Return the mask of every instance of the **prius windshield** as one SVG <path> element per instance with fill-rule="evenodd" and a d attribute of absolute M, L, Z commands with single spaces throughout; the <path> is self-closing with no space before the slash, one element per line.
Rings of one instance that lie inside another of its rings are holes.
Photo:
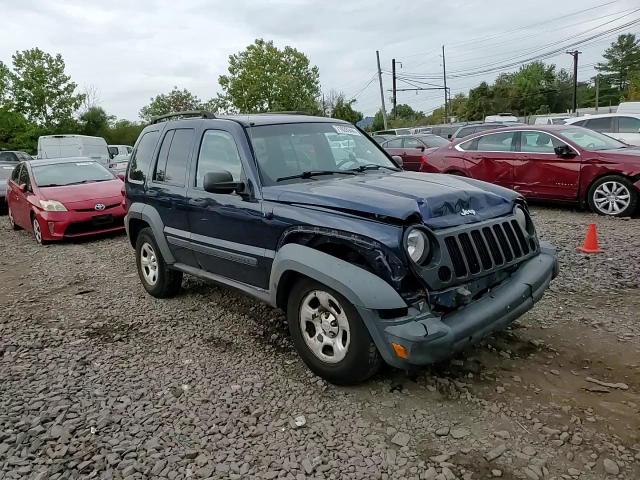
<path fill-rule="evenodd" d="M 259 167 L 263 185 L 273 185 L 281 181 L 300 179 L 307 181 L 313 178 L 315 174 L 342 176 L 351 175 L 369 170 L 400 170 L 376 144 L 352 125 L 337 123 L 301 123 L 258 126 L 250 127 L 248 131 Z"/>
<path fill-rule="evenodd" d="M 596 151 L 626 148 L 628 145 L 613 138 L 598 132 L 578 127 L 562 129 L 559 134 L 567 139 L 575 143 L 585 150 Z"/>
<path fill-rule="evenodd" d="M 98 182 L 112 180 L 115 178 L 111 172 L 96 162 L 90 161 L 80 161 L 74 162 L 56 163 L 31 167 L 36 184 L 40 187 L 63 186 L 69 185 Z"/>

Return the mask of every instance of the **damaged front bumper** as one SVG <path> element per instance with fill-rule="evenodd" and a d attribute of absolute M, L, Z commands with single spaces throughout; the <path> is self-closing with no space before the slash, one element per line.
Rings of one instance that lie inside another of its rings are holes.
<path fill-rule="evenodd" d="M 494 331 L 503 329 L 531 308 L 540 299 L 552 280 L 558 274 L 558 265 L 555 250 L 551 245 L 541 242 L 539 254 L 521 263 L 516 271 L 482 297 L 450 313 L 440 316 L 428 311 L 389 320 L 380 318 L 377 311 L 359 308 L 359 312 L 368 327 L 373 339 L 386 362 L 396 367 L 403 369 L 432 363 L 448 358 L 458 351 L 479 341 Z"/>

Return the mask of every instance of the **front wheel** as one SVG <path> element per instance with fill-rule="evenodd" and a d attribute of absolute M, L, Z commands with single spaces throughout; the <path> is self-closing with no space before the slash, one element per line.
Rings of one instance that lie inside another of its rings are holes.
<path fill-rule="evenodd" d="M 39 245 L 43 245 L 47 243 L 43 238 L 42 230 L 38 219 L 37 216 L 33 215 L 32 218 L 32 232 L 35 240 Z"/>
<path fill-rule="evenodd" d="M 313 280 L 305 279 L 296 283 L 290 294 L 287 309 L 288 324 L 293 342 L 302 359 L 313 372 L 332 383 L 341 385 L 356 384 L 364 381 L 376 373 L 382 362 L 380 355 L 357 311 L 349 301 L 337 292 Z"/>
<path fill-rule="evenodd" d="M 588 195 L 588 202 L 591 209 L 595 212 L 602 215 L 621 217 L 632 215 L 635 211 L 638 203 L 638 194 L 629 180 L 620 176 L 613 175 L 606 176 L 596 181 L 589 190 Z"/>
<path fill-rule="evenodd" d="M 136 259 L 137 267 L 140 279 L 146 291 L 153 296 L 159 298 L 167 298 L 175 295 L 180 291 L 183 274 L 181 272 L 170 269 L 165 262 L 154 238 L 151 228 L 145 228 L 139 232 L 136 242 Z"/>

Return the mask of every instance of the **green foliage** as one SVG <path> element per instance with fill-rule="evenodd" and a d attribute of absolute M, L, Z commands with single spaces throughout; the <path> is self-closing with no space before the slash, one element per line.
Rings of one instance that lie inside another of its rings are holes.
<path fill-rule="evenodd" d="M 204 104 L 200 99 L 186 89 L 179 90 L 176 85 L 170 92 L 165 94 L 160 94 L 150 99 L 150 103 L 142 108 L 139 113 L 140 118 L 146 121 L 150 121 L 154 117 L 167 114 L 174 112 L 204 109 Z"/>
<path fill-rule="evenodd" d="M 341 119 L 349 122 L 354 124 L 363 119 L 363 114 L 360 112 L 353 109 L 354 100 L 347 101 L 344 99 L 344 95 L 339 95 L 335 102 L 334 106 L 331 113 L 331 117 Z"/>
<path fill-rule="evenodd" d="M 145 125 L 144 123 L 138 123 L 123 119 L 117 121 L 105 132 L 104 137 L 108 144 L 113 144 L 134 145 L 135 142 Z"/>
<path fill-rule="evenodd" d="M 8 67 L 0 60 L 0 106 L 4 105 L 8 102 L 10 89 L 10 71 Z"/>
<path fill-rule="evenodd" d="M 82 103 L 84 96 L 75 92 L 77 86 L 65 72 L 65 63 L 60 54 L 53 56 L 37 48 L 15 53 L 12 57 L 13 61 L 13 71 L 9 73 L 10 85 L 10 103 L 16 111 L 20 112 L 30 121 L 42 126 L 50 128 L 65 124 L 71 119 L 74 113 Z"/>
<path fill-rule="evenodd" d="M 109 129 L 110 123 L 114 121 L 116 117 L 109 116 L 103 108 L 99 107 L 91 107 L 84 113 L 80 117 L 81 126 L 83 135 L 100 136 L 104 137 L 106 133 Z"/>
<path fill-rule="evenodd" d="M 243 51 L 229 56 L 228 75 L 220 75 L 219 83 L 224 93 L 217 98 L 216 103 L 219 110 L 252 113 L 271 111 L 303 111 L 311 113 L 319 113 L 317 99 L 320 94 L 319 72 L 317 66 L 311 66 L 308 57 L 301 52 L 287 45 L 282 51 L 273 45 L 272 41 L 267 42 L 261 39 L 257 39 Z"/>
<path fill-rule="evenodd" d="M 640 101 L 640 70 L 633 73 L 629 78 L 629 83 L 628 92 L 625 100 L 630 101 Z"/>
<path fill-rule="evenodd" d="M 617 40 L 611 44 L 603 54 L 604 62 L 598 64 L 596 68 L 602 75 L 602 77 L 608 79 L 620 92 L 625 93 L 629 86 L 630 78 L 634 73 L 640 71 L 640 42 L 634 34 L 624 34 L 618 36 Z"/>
<path fill-rule="evenodd" d="M 379 131 L 384 129 L 384 119 L 382 114 L 382 110 L 379 110 L 375 115 L 373 121 L 371 125 L 371 131 Z"/>

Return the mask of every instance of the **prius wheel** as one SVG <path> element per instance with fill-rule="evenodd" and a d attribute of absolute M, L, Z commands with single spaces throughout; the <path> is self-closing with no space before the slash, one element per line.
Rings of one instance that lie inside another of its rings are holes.
<path fill-rule="evenodd" d="M 10 226 L 12 230 L 16 231 L 21 229 L 15 222 L 15 220 L 13 214 L 13 213 L 10 207 L 8 207 L 8 221 Z"/>
<path fill-rule="evenodd" d="M 47 243 L 46 240 L 43 240 L 43 236 L 41 227 L 39 221 L 35 215 L 32 215 L 32 231 L 34 238 L 39 245 L 43 245 Z"/>
<path fill-rule="evenodd" d="M 287 312 L 289 327 L 293 342 L 301 358 L 314 373 L 335 384 L 356 384 L 364 381 L 373 375 L 379 368 L 382 362 L 380 355 L 365 326 L 358 312 L 348 300 L 333 290 L 315 281 L 306 279 L 297 283 L 292 290 L 289 297 Z"/>
<path fill-rule="evenodd" d="M 594 212 L 602 215 L 623 217 L 632 215 L 636 209 L 638 201 L 638 195 L 630 181 L 623 177 L 617 176 L 607 176 L 600 179 L 593 184 L 589 190 L 588 197 L 588 201 L 591 208 Z"/>
<path fill-rule="evenodd" d="M 139 233 L 136 243 L 136 260 L 139 276 L 146 291 L 153 296 L 159 298 L 167 298 L 176 295 L 180 290 L 183 276 L 181 272 L 169 268 L 165 262 L 154 238 L 151 228 L 145 228 Z"/>

